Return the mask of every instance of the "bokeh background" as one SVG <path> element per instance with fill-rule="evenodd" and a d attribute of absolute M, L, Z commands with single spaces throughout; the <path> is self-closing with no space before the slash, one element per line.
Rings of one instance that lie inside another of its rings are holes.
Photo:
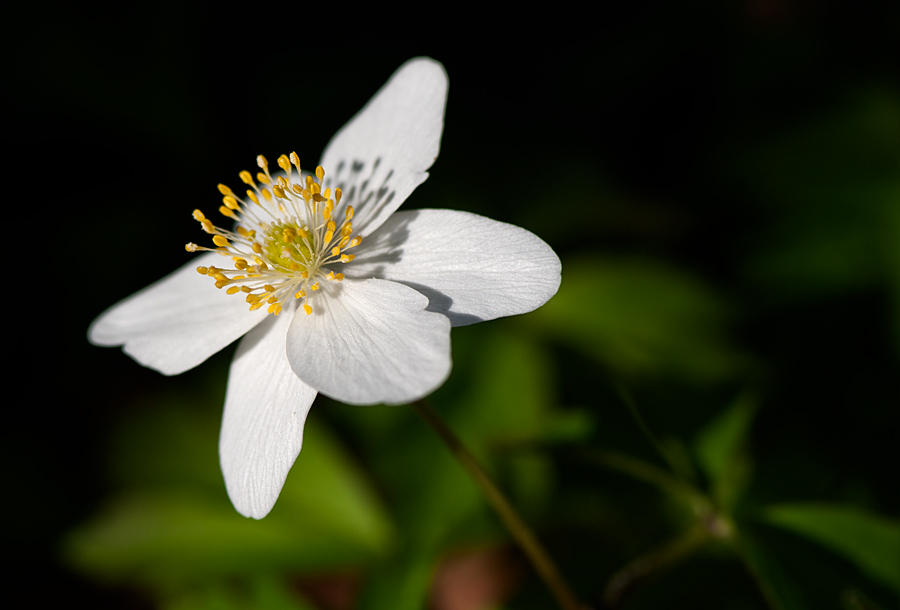
<path fill-rule="evenodd" d="M 82 601 L 95 608 L 178 609 L 521 609 L 554 607 L 550 598 L 458 465 L 410 408 L 349 407 L 319 396 L 310 414 L 304 448 L 271 515 L 259 522 L 243 519 L 229 504 L 217 465 L 217 434 L 233 346 L 180 377 L 165 378 L 114 350 L 89 346 L 85 329 L 105 308 L 190 260 L 182 245 L 200 236 L 190 211 L 218 207 L 217 182 L 231 183 L 256 159 L 297 150 L 305 167 L 314 165 L 329 139 L 409 57 L 426 54 L 444 63 L 451 81 L 441 153 L 430 175 L 403 206 L 457 208 L 523 226 L 546 240 L 563 259 L 563 283 L 555 299 L 531 314 L 453 330 L 454 374 L 430 401 L 485 463 L 546 544 L 581 599 L 597 608 L 897 608 L 900 589 L 900 489 L 897 484 L 900 389 L 900 128 L 896 3 L 745 0 L 689 3 L 635 2 L 587 15 L 555 10 L 489 23 L 468 12 L 413 25 L 394 13 L 359 30 L 347 14 L 318 14 L 288 3 L 224 13 L 204 3 L 39 8 L 8 25 L 5 99 L 15 163 L 6 167 L 19 217 L 7 219 L 42 274 L 6 288 L 26 295 L 29 310 L 8 334 L 14 353 L 7 394 L 5 570 L 39 608 Z"/>

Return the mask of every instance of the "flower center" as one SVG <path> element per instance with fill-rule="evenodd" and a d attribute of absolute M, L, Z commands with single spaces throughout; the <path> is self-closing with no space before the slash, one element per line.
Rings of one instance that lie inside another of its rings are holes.
<path fill-rule="evenodd" d="M 261 171 L 254 178 L 247 170 L 240 173 L 241 180 L 251 188 L 246 191 L 246 199 L 241 198 L 223 183 L 218 186 L 224 205 L 219 208 L 219 213 L 237 222 L 235 230 L 231 231 L 215 226 L 200 210 L 194 210 L 193 215 L 205 232 L 211 234 L 215 248 L 202 247 L 190 242 L 186 246 L 187 252 L 213 251 L 232 259 L 233 269 L 200 266 L 196 270 L 215 279 L 215 286 L 232 295 L 243 294 L 251 312 L 268 304 L 268 312 L 277 316 L 290 298 L 300 299 L 307 314 L 312 313 L 312 307 L 305 301 L 308 292 L 320 290 L 320 280 L 341 281 L 345 276 L 328 268 L 331 264 L 351 262 L 355 255 L 344 252 L 361 244 L 362 236 L 352 236 L 353 207 L 347 205 L 340 224 L 335 220 L 334 209 L 341 201 L 341 188 L 336 188 L 333 197 L 330 189 L 322 189 L 325 172 L 321 166 L 317 167 L 315 177 L 302 174 L 297 153 L 291 153 L 290 157 L 281 154 L 277 162 L 285 174 L 273 178 L 269 172 L 267 160 L 261 155 L 256 158 Z M 298 181 L 292 180 L 295 167 Z"/>

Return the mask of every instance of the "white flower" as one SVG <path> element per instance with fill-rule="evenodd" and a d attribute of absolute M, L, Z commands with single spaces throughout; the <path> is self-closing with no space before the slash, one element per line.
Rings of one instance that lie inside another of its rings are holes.
<path fill-rule="evenodd" d="M 258 158 L 263 174 L 240 176 L 252 188 L 243 199 L 222 185 L 224 206 L 219 210 L 236 221 L 235 231 L 220 229 L 197 210 L 194 215 L 218 246 L 167 277 L 112 307 L 95 321 L 88 332 L 93 344 L 119 346 L 140 363 L 170 376 L 188 370 L 243 335 L 231 366 L 220 439 L 220 460 L 229 496 L 240 513 L 260 519 L 271 510 L 302 444 L 303 423 L 317 392 L 350 404 L 408 403 L 429 394 L 445 380 L 451 370 L 449 327 L 532 311 L 554 295 L 560 282 L 560 260 L 544 242 L 526 230 L 469 213 L 447 210 L 395 211 L 427 174 L 439 151 L 448 81 L 441 64 L 421 57 L 405 63 L 365 107 L 328 144 L 314 178 L 300 174 L 297 155 L 278 158 L 283 173 L 270 174 L 265 159 Z M 210 249 L 188 244 L 188 250 Z"/>

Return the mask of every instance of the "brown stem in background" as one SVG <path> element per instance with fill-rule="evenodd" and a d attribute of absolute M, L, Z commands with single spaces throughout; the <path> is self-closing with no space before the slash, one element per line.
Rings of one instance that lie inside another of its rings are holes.
<path fill-rule="evenodd" d="M 433 409 L 423 399 L 411 404 L 419 414 L 438 435 L 472 477 L 534 568 L 550 590 L 561 608 L 565 610 L 584 610 L 562 577 L 559 571 L 537 538 L 479 463 Z"/>

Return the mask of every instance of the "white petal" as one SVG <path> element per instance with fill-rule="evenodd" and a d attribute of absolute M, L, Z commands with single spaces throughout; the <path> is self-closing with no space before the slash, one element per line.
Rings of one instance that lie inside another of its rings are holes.
<path fill-rule="evenodd" d="M 113 306 L 94 321 L 88 332 L 89 340 L 94 344 L 106 346 L 124 345 L 124 351 L 140 363 L 167 375 L 179 374 L 196 366 L 244 334 L 263 319 L 267 313 L 263 310 L 250 313 L 244 299 L 215 288 L 213 280 L 197 273 L 196 266 L 221 265 L 224 257 L 208 252 L 168 276 Z"/>
<path fill-rule="evenodd" d="M 350 404 L 407 403 L 427 395 L 445 380 L 451 368 L 449 335 L 450 325 L 445 316 L 425 311 L 428 300 L 416 291 L 400 284 L 379 280 L 354 281 L 346 280 L 342 282 L 322 282 L 322 288 L 308 300 L 314 312 L 309 316 L 298 310 L 288 332 L 287 355 L 293 369 L 301 379 L 332 398 Z"/>
<path fill-rule="evenodd" d="M 561 264 L 558 257 L 546 243 L 527 230 L 470 213 L 450 210 L 416 210 L 396 213 L 355 251 L 357 259 L 341 268 L 348 278 L 374 277 L 401 282 L 419 291 L 430 299 L 428 310 L 446 314 L 455 327 L 498 317 L 525 313 L 540 307 L 555 294 L 560 284 Z"/>
<path fill-rule="evenodd" d="M 326 172 L 325 183 L 332 188 L 342 188 L 343 199 L 336 212 L 341 218 L 346 205 L 354 205 L 354 234 L 368 235 L 384 222 L 428 175 L 427 170 L 438 157 L 448 85 L 447 76 L 442 64 L 427 58 L 416 58 L 405 63 L 355 117 L 335 135 L 324 151 L 321 163 Z"/>
<path fill-rule="evenodd" d="M 247 334 L 240 343 L 231 366 L 219 445 L 221 464 L 229 497 L 237 510 L 243 515 L 259 519 L 268 514 L 277 499 L 290 469 L 300 451 L 305 420 L 317 391 L 299 379 L 290 368 L 285 351 L 286 337 L 293 312 L 286 309 L 280 316 L 270 316 Z"/>

